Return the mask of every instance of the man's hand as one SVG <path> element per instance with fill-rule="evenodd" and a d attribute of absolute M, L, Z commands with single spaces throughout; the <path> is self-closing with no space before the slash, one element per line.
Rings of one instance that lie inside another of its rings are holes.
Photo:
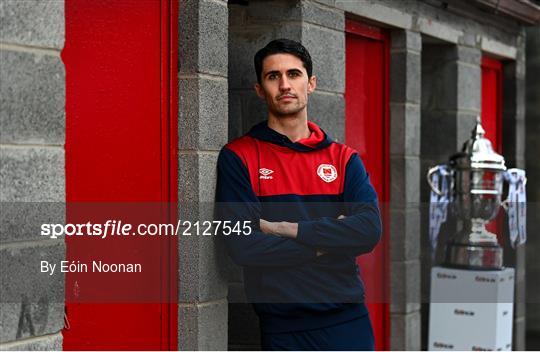
<path fill-rule="evenodd" d="M 297 235 L 298 229 L 298 223 L 280 222 L 270 222 L 260 218 L 260 228 L 263 233 L 268 234 L 294 239 Z M 326 252 L 322 250 L 316 250 L 316 257 L 326 254 Z"/>
<path fill-rule="evenodd" d="M 297 237 L 298 229 L 298 223 L 282 222 L 270 222 L 260 218 L 260 227 L 261 231 L 267 234 L 270 234 L 278 236 L 283 237 L 294 239 Z"/>

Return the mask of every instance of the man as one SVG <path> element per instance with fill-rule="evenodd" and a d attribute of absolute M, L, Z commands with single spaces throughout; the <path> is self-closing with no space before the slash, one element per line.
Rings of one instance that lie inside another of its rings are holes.
<path fill-rule="evenodd" d="M 270 42 L 255 55 L 255 68 L 258 82 L 254 90 L 268 105 L 268 120 L 253 127 L 249 133 L 227 144 L 221 151 L 218 159 L 217 204 L 220 219 L 232 221 L 232 225 L 250 223 L 253 229 L 249 235 L 230 234 L 223 237 L 230 255 L 236 263 L 243 266 L 246 293 L 260 319 L 261 327 L 261 347 L 265 350 L 373 350 L 373 334 L 367 310 L 363 302 L 364 292 L 355 259 L 358 255 L 370 252 L 380 240 L 381 224 L 376 195 L 357 152 L 342 144 L 334 142 L 315 124 L 307 119 L 308 96 L 316 89 L 316 77 L 312 75 L 312 62 L 308 51 L 299 43 L 284 38 Z"/>

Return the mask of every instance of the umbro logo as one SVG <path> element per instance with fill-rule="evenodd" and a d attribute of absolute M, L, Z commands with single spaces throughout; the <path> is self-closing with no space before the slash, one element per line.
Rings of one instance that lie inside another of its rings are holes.
<path fill-rule="evenodd" d="M 275 171 L 265 168 L 260 168 L 259 171 L 260 175 L 260 179 L 273 179 L 273 176 L 270 175 Z"/>

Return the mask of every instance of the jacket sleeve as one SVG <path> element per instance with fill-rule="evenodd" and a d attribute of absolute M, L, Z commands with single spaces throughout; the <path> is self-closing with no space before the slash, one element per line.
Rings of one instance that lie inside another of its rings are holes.
<path fill-rule="evenodd" d="M 290 239 L 283 238 L 261 232 L 259 223 L 261 211 L 261 206 L 258 199 L 253 191 L 250 181 L 248 171 L 238 156 L 232 151 L 224 147 L 220 153 L 218 160 L 218 170 L 216 194 L 216 214 L 218 219 L 222 221 L 227 220 L 232 222 L 233 226 L 238 222 L 241 227 L 244 221 L 250 221 L 252 231 L 250 235 L 236 234 L 222 235 L 229 254 L 235 263 L 242 266 L 275 267 L 294 266 L 311 260 L 316 257 L 316 250 L 309 246 Z"/>
<path fill-rule="evenodd" d="M 381 238 L 382 228 L 376 193 L 369 180 L 368 175 L 359 157 L 356 153 L 351 156 L 346 168 L 345 182 L 343 198 L 347 214 L 345 219 L 323 218 L 311 221 L 299 221 L 297 241 L 329 252 L 358 255 L 371 252 Z"/>

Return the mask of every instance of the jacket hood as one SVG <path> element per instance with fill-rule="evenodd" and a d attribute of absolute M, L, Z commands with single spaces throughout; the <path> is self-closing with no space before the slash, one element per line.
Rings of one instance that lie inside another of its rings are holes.
<path fill-rule="evenodd" d="M 250 136 L 259 140 L 287 147 L 296 151 L 305 152 L 318 150 L 324 148 L 334 142 L 321 128 L 311 121 L 308 121 L 308 127 L 311 133 L 309 137 L 293 143 L 288 137 L 268 127 L 268 121 L 266 120 L 252 127 L 248 134 Z"/>

